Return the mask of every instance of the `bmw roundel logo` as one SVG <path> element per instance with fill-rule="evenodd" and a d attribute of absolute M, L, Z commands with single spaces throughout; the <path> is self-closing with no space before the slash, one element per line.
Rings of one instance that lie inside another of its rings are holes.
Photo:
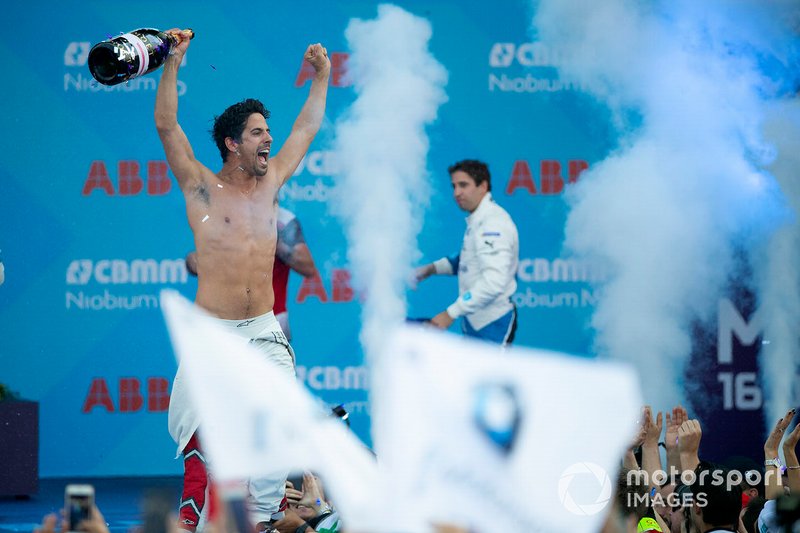
<path fill-rule="evenodd" d="M 510 453 L 513 447 L 520 428 L 521 418 L 521 412 L 520 403 L 515 390 L 510 384 L 490 383 L 477 385 L 474 393 L 473 408 L 473 419 L 480 432 L 504 454 Z"/>

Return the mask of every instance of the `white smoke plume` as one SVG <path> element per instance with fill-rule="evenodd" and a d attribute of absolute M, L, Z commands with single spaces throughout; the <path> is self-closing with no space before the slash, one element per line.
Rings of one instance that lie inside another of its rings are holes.
<path fill-rule="evenodd" d="M 759 358 L 761 372 L 764 379 L 765 421 L 769 429 L 789 408 L 798 406 L 800 399 L 793 387 L 798 384 L 798 371 L 800 367 L 800 226 L 795 218 L 791 223 L 781 228 L 765 243 L 763 255 L 755 262 L 756 286 L 760 296 L 758 318 L 764 329 L 764 342 Z M 794 213 L 800 212 L 800 181 L 798 173 L 800 160 L 800 100 L 795 98 L 775 104 L 769 111 L 765 128 L 765 136 L 777 147 L 777 158 L 769 169 L 777 179 Z"/>
<path fill-rule="evenodd" d="M 760 169 L 774 158 L 774 149 L 761 138 L 766 99 L 779 85 L 766 75 L 759 59 L 767 56 L 781 64 L 790 49 L 783 10 L 792 8 L 790 3 L 704 1 L 572 0 L 541 0 L 535 4 L 534 31 L 538 40 L 562 53 L 561 77 L 582 86 L 610 109 L 619 133 L 617 148 L 605 159 L 592 167 L 568 196 L 570 211 L 566 227 L 565 248 L 602 266 L 610 275 L 598 288 L 598 304 L 592 320 L 599 354 L 634 362 L 642 375 L 647 400 L 660 410 L 684 402 L 680 385 L 692 345 L 691 326 L 695 320 L 708 321 L 713 317 L 721 291 L 737 268 L 735 254 L 775 229 L 786 213 L 774 177 Z"/>
<path fill-rule="evenodd" d="M 347 69 L 358 97 L 337 123 L 335 147 L 341 170 L 336 192 L 336 208 L 344 223 L 348 242 L 348 253 L 355 285 L 364 294 L 362 340 L 367 356 L 374 356 L 390 328 L 403 322 L 406 315 L 405 289 L 409 273 L 419 254 L 416 240 L 429 194 L 426 165 L 429 143 L 425 128 L 436 119 L 439 106 L 446 101 L 447 72 L 427 49 L 433 31 L 429 22 L 393 5 L 383 4 L 378 7 L 378 17 L 373 20 L 352 19 L 345 32 L 350 51 Z"/>

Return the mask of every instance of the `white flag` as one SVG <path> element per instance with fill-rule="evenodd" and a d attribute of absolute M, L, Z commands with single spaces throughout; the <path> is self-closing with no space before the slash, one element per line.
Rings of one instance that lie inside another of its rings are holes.
<path fill-rule="evenodd" d="M 353 530 L 366 530 L 374 524 L 372 517 L 377 511 L 373 501 L 377 484 L 377 470 L 371 454 L 339 419 L 331 417 L 307 391 L 283 370 L 264 359 L 257 350 L 223 329 L 198 308 L 174 291 L 161 292 L 161 303 L 173 345 L 188 386 L 190 398 L 200 415 L 201 435 L 211 471 L 222 482 L 265 476 L 281 470 L 313 470 L 322 476 L 342 515 Z"/>
<path fill-rule="evenodd" d="M 418 328 L 406 327 L 394 335 L 373 379 L 373 418 L 374 440 L 384 471 L 385 493 L 397 504 L 388 518 L 399 531 L 426 531 L 432 522 L 458 524 L 477 532 L 512 531 L 539 532 L 600 530 L 616 489 L 616 477 L 623 452 L 632 439 L 642 402 L 635 374 L 630 367 L 519 347 L 505 353 L 497 346 Z"/>

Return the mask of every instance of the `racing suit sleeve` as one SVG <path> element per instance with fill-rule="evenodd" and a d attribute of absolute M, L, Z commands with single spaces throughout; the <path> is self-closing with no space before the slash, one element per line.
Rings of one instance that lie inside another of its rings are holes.
<path fill-rule="evenodd" d="M 514 276 L 515 272 L 511 272 L 514 259 L 515 229 L 499 221 L 478 230 L 471 238 L 475 239 L 475 247 L 480 270 L 480 275 L 477 282 L 460 296 L 456 301 L 447 308 L 447 313 L 453 318 L 471 314 L 491 302 L 503 293 L 509 281 L 509 276 Z"/>
<path fill-rule="evenodd" d="M 457 274 L 459 266 L 460 253 L 454 256 L 441 258 L 433 262 L 435 273 L 438 274 L 450 275 Z"/>

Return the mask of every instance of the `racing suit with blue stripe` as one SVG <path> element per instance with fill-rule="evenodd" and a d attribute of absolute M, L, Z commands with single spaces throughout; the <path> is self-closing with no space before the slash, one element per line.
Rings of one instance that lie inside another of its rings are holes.
<path fill-rule="evenodd" d="M 516 290 L 516 275 L 519 258 L 519 244 L 517 228 L 508 213 L 493 201 L 491 194 L 487 192 L 475 210 L 466 218 L 467 226 L 460 255 L 450 258 L 441 258 L 433 263 L 436 274 L 458 274 L 459 298 L 447 308 L 447 313 L 454 318 L 463 317 L 467 323 L 464 328 L 465 333 L 503 343 L 510 341 L 509 337 L 516 322 L 516 312 L 510 298 Z"/>

